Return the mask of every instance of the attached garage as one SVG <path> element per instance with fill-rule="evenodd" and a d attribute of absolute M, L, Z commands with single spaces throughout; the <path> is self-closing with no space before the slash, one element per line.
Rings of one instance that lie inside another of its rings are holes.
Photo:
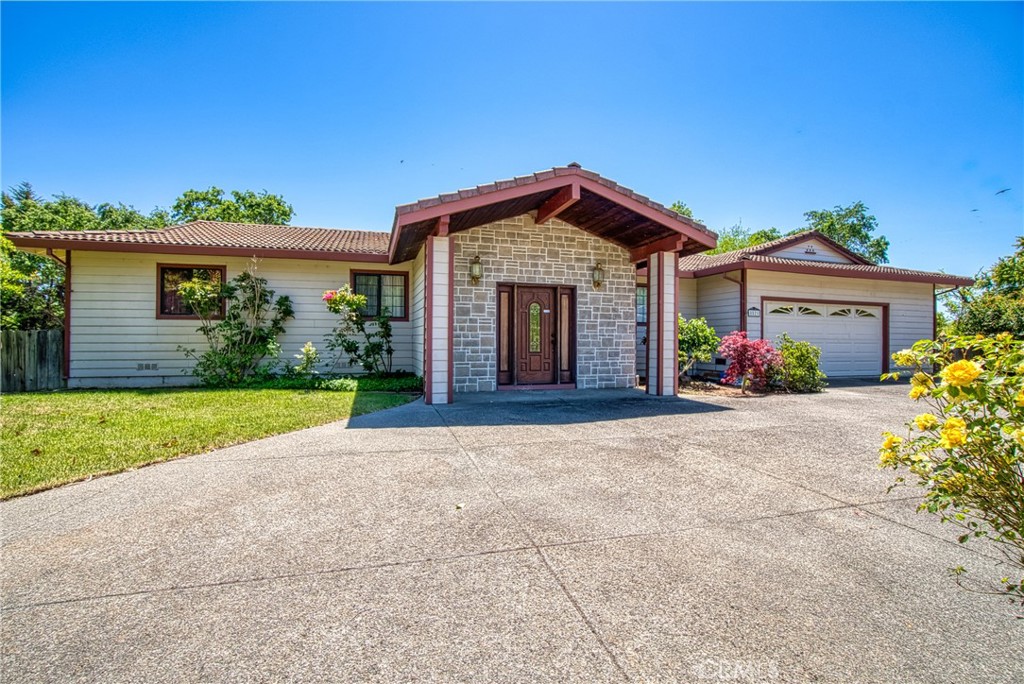
<path fill-rule="evenodd" d="M 883 366 L 883 339 L 885 307 L 850 303 L 835 303 L 765 300 L 764 305 L 764 328 L 762 337 L 775 341 L 785 333 L 794 339 L 808 341 L 821 349 L 820 368 L 830 377 L 855 377 L 881 374 Z"/>
<path fill-rule="evenodd" d="M 922 271 L 873 264 L 822 234 L 813 230 L 741 250 L 718 254 L 697 254 L 680 261 L 680 283 L 692 282 L 696 314 L 707 319 L 721 337 L 735 330 L 745 331 L 750 339 L 765 338 L 775 343 L 784 332 L 794 339 L 808 341 L 821 349 L 821 369 L 830 377 L 876 377 L 890 368 L 890 352 L 909 347 L 919 340 L 934 337 L 936 291 L 969 284 L 974 280 L 948 274 Z M 724 360 L 716 359 L 713 363 L 697 365 L 700 372 L 724 371 Z"/>

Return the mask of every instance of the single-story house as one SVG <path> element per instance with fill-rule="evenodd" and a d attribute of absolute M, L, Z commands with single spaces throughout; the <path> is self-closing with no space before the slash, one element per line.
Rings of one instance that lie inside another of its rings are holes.
<path fill-rule="evenodd" d="M 427 403 L 451 403 L 454 393 L 510 389 L 631 387 L 644 376 L 648 393 L 671 396 L 677 391 L 675 316 L 705 316 L 720 334 L 745 329 L 751 337 L 773 337 L 784 332 L 821 346 L 824 370 L 831 375 L 874 375 L 888 368 L 888 353 L 934 334 L 936 289 L 970 284 L 970 278 L 873 265 L 822 235 L 808 232 L 738 252 L 706 256 L 718 237 L 702 225 L 597 174 L 572 164 L 398 206 L 390 232 L 208 222 L 202 221 L 150 231 L 68 231 L 7 234 L 18 248 L 47 254 L 67 265 L 65 372 L 69 387 L 133 387 L 188 383 L 190 366 L 178 346 L 203 347 L 193 314 L 182 304 L 175 287 L 201 268 L 227 280 L 254 264 L 273 289 L 292 298 L 295 314 L 281 340 L 284 358 L 292 358 L 307 340 L 319 345 L 336 322 L 322 302 L 322 292 L 347 284 L 367 297 L 369 314 L 388 306 L 394 323 L 395 367 L 423 375 Z"/>

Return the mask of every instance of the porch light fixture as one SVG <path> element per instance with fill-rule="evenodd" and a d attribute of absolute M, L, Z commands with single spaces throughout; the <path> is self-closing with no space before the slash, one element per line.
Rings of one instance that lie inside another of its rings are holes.
<path fill-rule="evenodd" d="M 477 254 L 470 263 L 469 272 L 471 282 L 475 285 L 479 283 L 483 276 L 483 266 L 478 255 Z"/>
<path fill-rule="evenodd" d="M 760 317 L 760 313 L 761 313 L 759 308 L 755 306 L 752 306 L 747 309 L 747 318 L 756 318 Z"/>
<path fill-rule="evenodd" d="M 605 279 L 605 273 L 599 261 L 594 267 L 592 273 L 592 278 L 594 289 L 600 289 Z"/>

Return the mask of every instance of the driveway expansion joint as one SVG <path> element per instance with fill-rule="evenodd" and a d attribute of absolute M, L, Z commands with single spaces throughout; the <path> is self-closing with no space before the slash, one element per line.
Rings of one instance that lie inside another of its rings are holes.
<path fill-rule="evenodd" d="M 596 626 L 554 568 L 523 522 L 494 487 L 490 480 L 486 476 L 477 461 L 465 447 L 445 420 L 443 414 L 438 410 L 438 415 L 448 431 L 456 441 L 463 453 L 473 466 L 491 493 L 505 510 L 527 540 L 576 613 L 596 640 L 614 667 L 627 682 L 633 680 L 618 659 Z"/>

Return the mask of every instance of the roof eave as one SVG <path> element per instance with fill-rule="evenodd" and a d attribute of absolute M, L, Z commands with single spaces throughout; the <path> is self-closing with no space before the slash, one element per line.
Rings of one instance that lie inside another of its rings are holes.
<path fill-rule="evenodd" d="M 582 169 L 567 167 L 557 167 L 549 171 L 534 175 L 544 177 L 522 184 L 511 181 L 500 181 L 484 186 L 396 206 L 388 253 L 389 262 L 394 263 L 401 257 L 398 253 L 404 226 L 426 222 L 532 194 L 559 189 L 568 185 L 574 185 L 618 204 L 708 249 L 714 248 L 717 243 L 717 235 L 698 222 L 664 208 L 660 209 L 636 198 L 635 194 L 596 174 Z"/>
<path fill-rule="evenodd" d="M 704 277 L 739 270 L 759 270 L 864 279 L 869 280 L 883 280 L 899 282 L 915 282 L 959 286 L 968 286 L 974 284 L 974 279 L 950 274 L 932 273 L 899 273 L 887 271 L 863 271 L 816 266 L 811 264 L 798 266 L 787 264 L 743 260 L 703 269 L 680 272 L 680 277 L 691 278 Z"/>
<path fill-rule="evenodd" d="M 30 236 L 8 232 L 6 236 L 18 248 L 45 249 L 66 249 L 78 251 L 88 251 L 134 253 L 148 253 L 211 256 L 220 256 L 298 259 L 371 263 L 388 263 L 388 255 L 383 253 L 328 251 L 305 249 L 281 249 L 214 246 L 96 242 L 81 240 Z"/>

